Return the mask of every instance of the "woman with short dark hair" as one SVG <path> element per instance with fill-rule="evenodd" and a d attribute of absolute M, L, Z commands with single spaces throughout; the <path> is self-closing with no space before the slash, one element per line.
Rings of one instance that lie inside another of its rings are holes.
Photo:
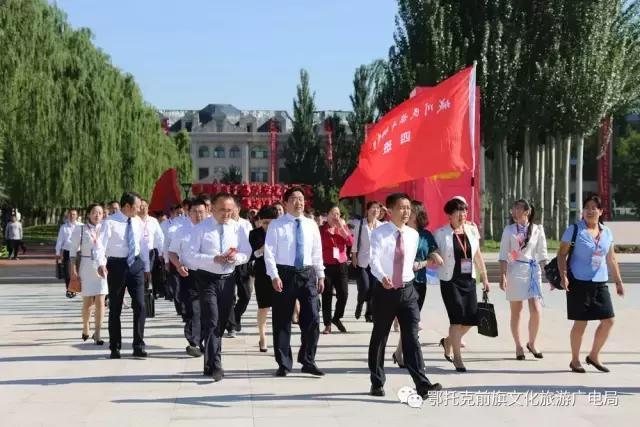
<path fill-rule="evenodd" d="M 586 198 L 583 204 L 582 220 L 568 228 L 563 234 L 557 257 L 563 287 L 566 291 L 568 319 L 574 321 L 570 336 L 572 357 L 569 367 L 575 373 L 585 373 L 584 369 L 580 362 L 580 349 L 583 337 L 588 321 L 599 320 L 600 324 L 596 330 L 591 351 L 586 358 L 586 363 L 603 372 L 609 372 L 609 369 L 600 362 L 599 355 L 606 342 L 614 321 L 614 311 L 607 283 L 609 275 L 609 268 L 611 268 L 616 286 L 616 291 L 619 296 L 624 296 L 624 288 L 614 249 L 613 234 L 601 221 L 603 211 L 600 197 L 593 195 Z M 569 265 L 567 265 L 568 254 L 574 240 L 573 249 Z"/>

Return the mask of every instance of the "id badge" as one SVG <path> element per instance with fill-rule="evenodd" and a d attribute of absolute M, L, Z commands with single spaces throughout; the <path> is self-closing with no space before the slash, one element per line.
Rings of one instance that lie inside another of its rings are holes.
<path fill-rule="evenodd" d="M 461 260 L 461 274 L 471 274 L 472 272 L 472 260 L 467 258 Z"/>
<path fill-rule="evenodd" d="M 94 248 L 92 248 L 91 251 L 91 260 L 96 260 L 97 258 L 97 250 Z"/>
<path fill-rule="evenodd" d="M 519 251 L 516 250 L 512 250 L 510 254 L 510 260 L 513 262 L 517 261 L 519 257 Z"/>
<path fill-rule="evenodd" d="M 599 269 L 602 264 L 604 260 L 604 258 L 601 252 L 597 251 L 593 253 L 592 258 L 592 270 L 596 271 L 597 270 Z"/>
<path fill-rule="evenodd" d="M 339 248 L 335 247 L 333 247 L 333 257 L 334 259 L 339 261 L 340 257 L 340 253 Z"/>

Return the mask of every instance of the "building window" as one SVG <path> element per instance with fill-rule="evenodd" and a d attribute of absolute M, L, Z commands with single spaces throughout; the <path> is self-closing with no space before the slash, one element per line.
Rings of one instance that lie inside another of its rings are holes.
<path fill-rule="evenodd" d="M 217 122 L 216 120 L 216 131 L 219 132 L 223 132 L 223 122 L 222 120 L 218 120 Z"/>
<path fill-rule="evenodd" d="M 200 158 L 204 158 L 209 157 L 209 148 L 206 146 L 200 146 L 198 150 L 198 157 Z"/>
<path fill-rule="evenodd" d="M 207 167 L 201 168 L 203 167 L 199 168 L 198 177 L 199 180 L 202 180 L 208 177 L 209 175 L 209 168 Z"/>
<path fill-rule="evenodd" d="M 225 151 L 223 147 L 219 146 L 214 149 L 213 156 L 215 158 L 225 158 Z"/>
<path fill-rule="evenodd" d="M 267 159 L 268 157 L 268 152 L 267 148 L 263 147 L 253 147 L 251 151 L 251 158 L 254 159 Z"/>
<path fill-rule="evenodd" d="M 241 153 L 239 148 L 236 146 L 235 146 L 231 148 L 229 152 L 229 157 L 232 158 L 239 158 L 241 157 Z"/>
<path fill-rule="evenodd" d="M 251 182 L 268 182 L 268 173 L 267 169 L 263 168 L 255 168 L 251 170 Z"/>
<path fill-rule="evenodd" d="M 252 133 L 253 131 L 253 125 L 251 123 L 247 123 L 249 124 L 246 124 L 246 127 L 247 133 Z"/>

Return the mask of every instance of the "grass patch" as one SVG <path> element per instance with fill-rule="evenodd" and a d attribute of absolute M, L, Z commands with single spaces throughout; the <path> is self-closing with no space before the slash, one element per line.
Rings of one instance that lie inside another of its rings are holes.
<path fill-rule="evenodd" d="M 24 241 L 34 243 L 56 243 L 59 227 L 58 225 L 41 225 L 39 226 L 32 226 L 24 228 Z"/>
<path fill-rule="evenodd" d="M 492 240 L 485 240 L 481 251 L 490 253 L 493 252 L 499 252 L 500 248 L 500 242 Z M 547 239 L 547 245 L 549 254 L 557 252 L 560 242 L 556 240 L 551 239 Z"/>

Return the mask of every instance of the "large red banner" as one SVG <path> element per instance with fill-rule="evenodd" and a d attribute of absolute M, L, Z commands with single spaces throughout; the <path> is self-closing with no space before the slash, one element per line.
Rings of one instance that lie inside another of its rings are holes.
<path fill-rule="evenodd" d="M 459 172 L 472 171 L 475 167 L 475 114 L 476 108 L 475 67 L 469 67 L 429 90 L 420 91 L 413 97 L 397 106 L 368 129 L 366 140 L 362 147 L 357 168 L 347 180 L 341 190 L 340 197 L 352 197 L 370 193 L 379 189 L 415 179 Z"/>

